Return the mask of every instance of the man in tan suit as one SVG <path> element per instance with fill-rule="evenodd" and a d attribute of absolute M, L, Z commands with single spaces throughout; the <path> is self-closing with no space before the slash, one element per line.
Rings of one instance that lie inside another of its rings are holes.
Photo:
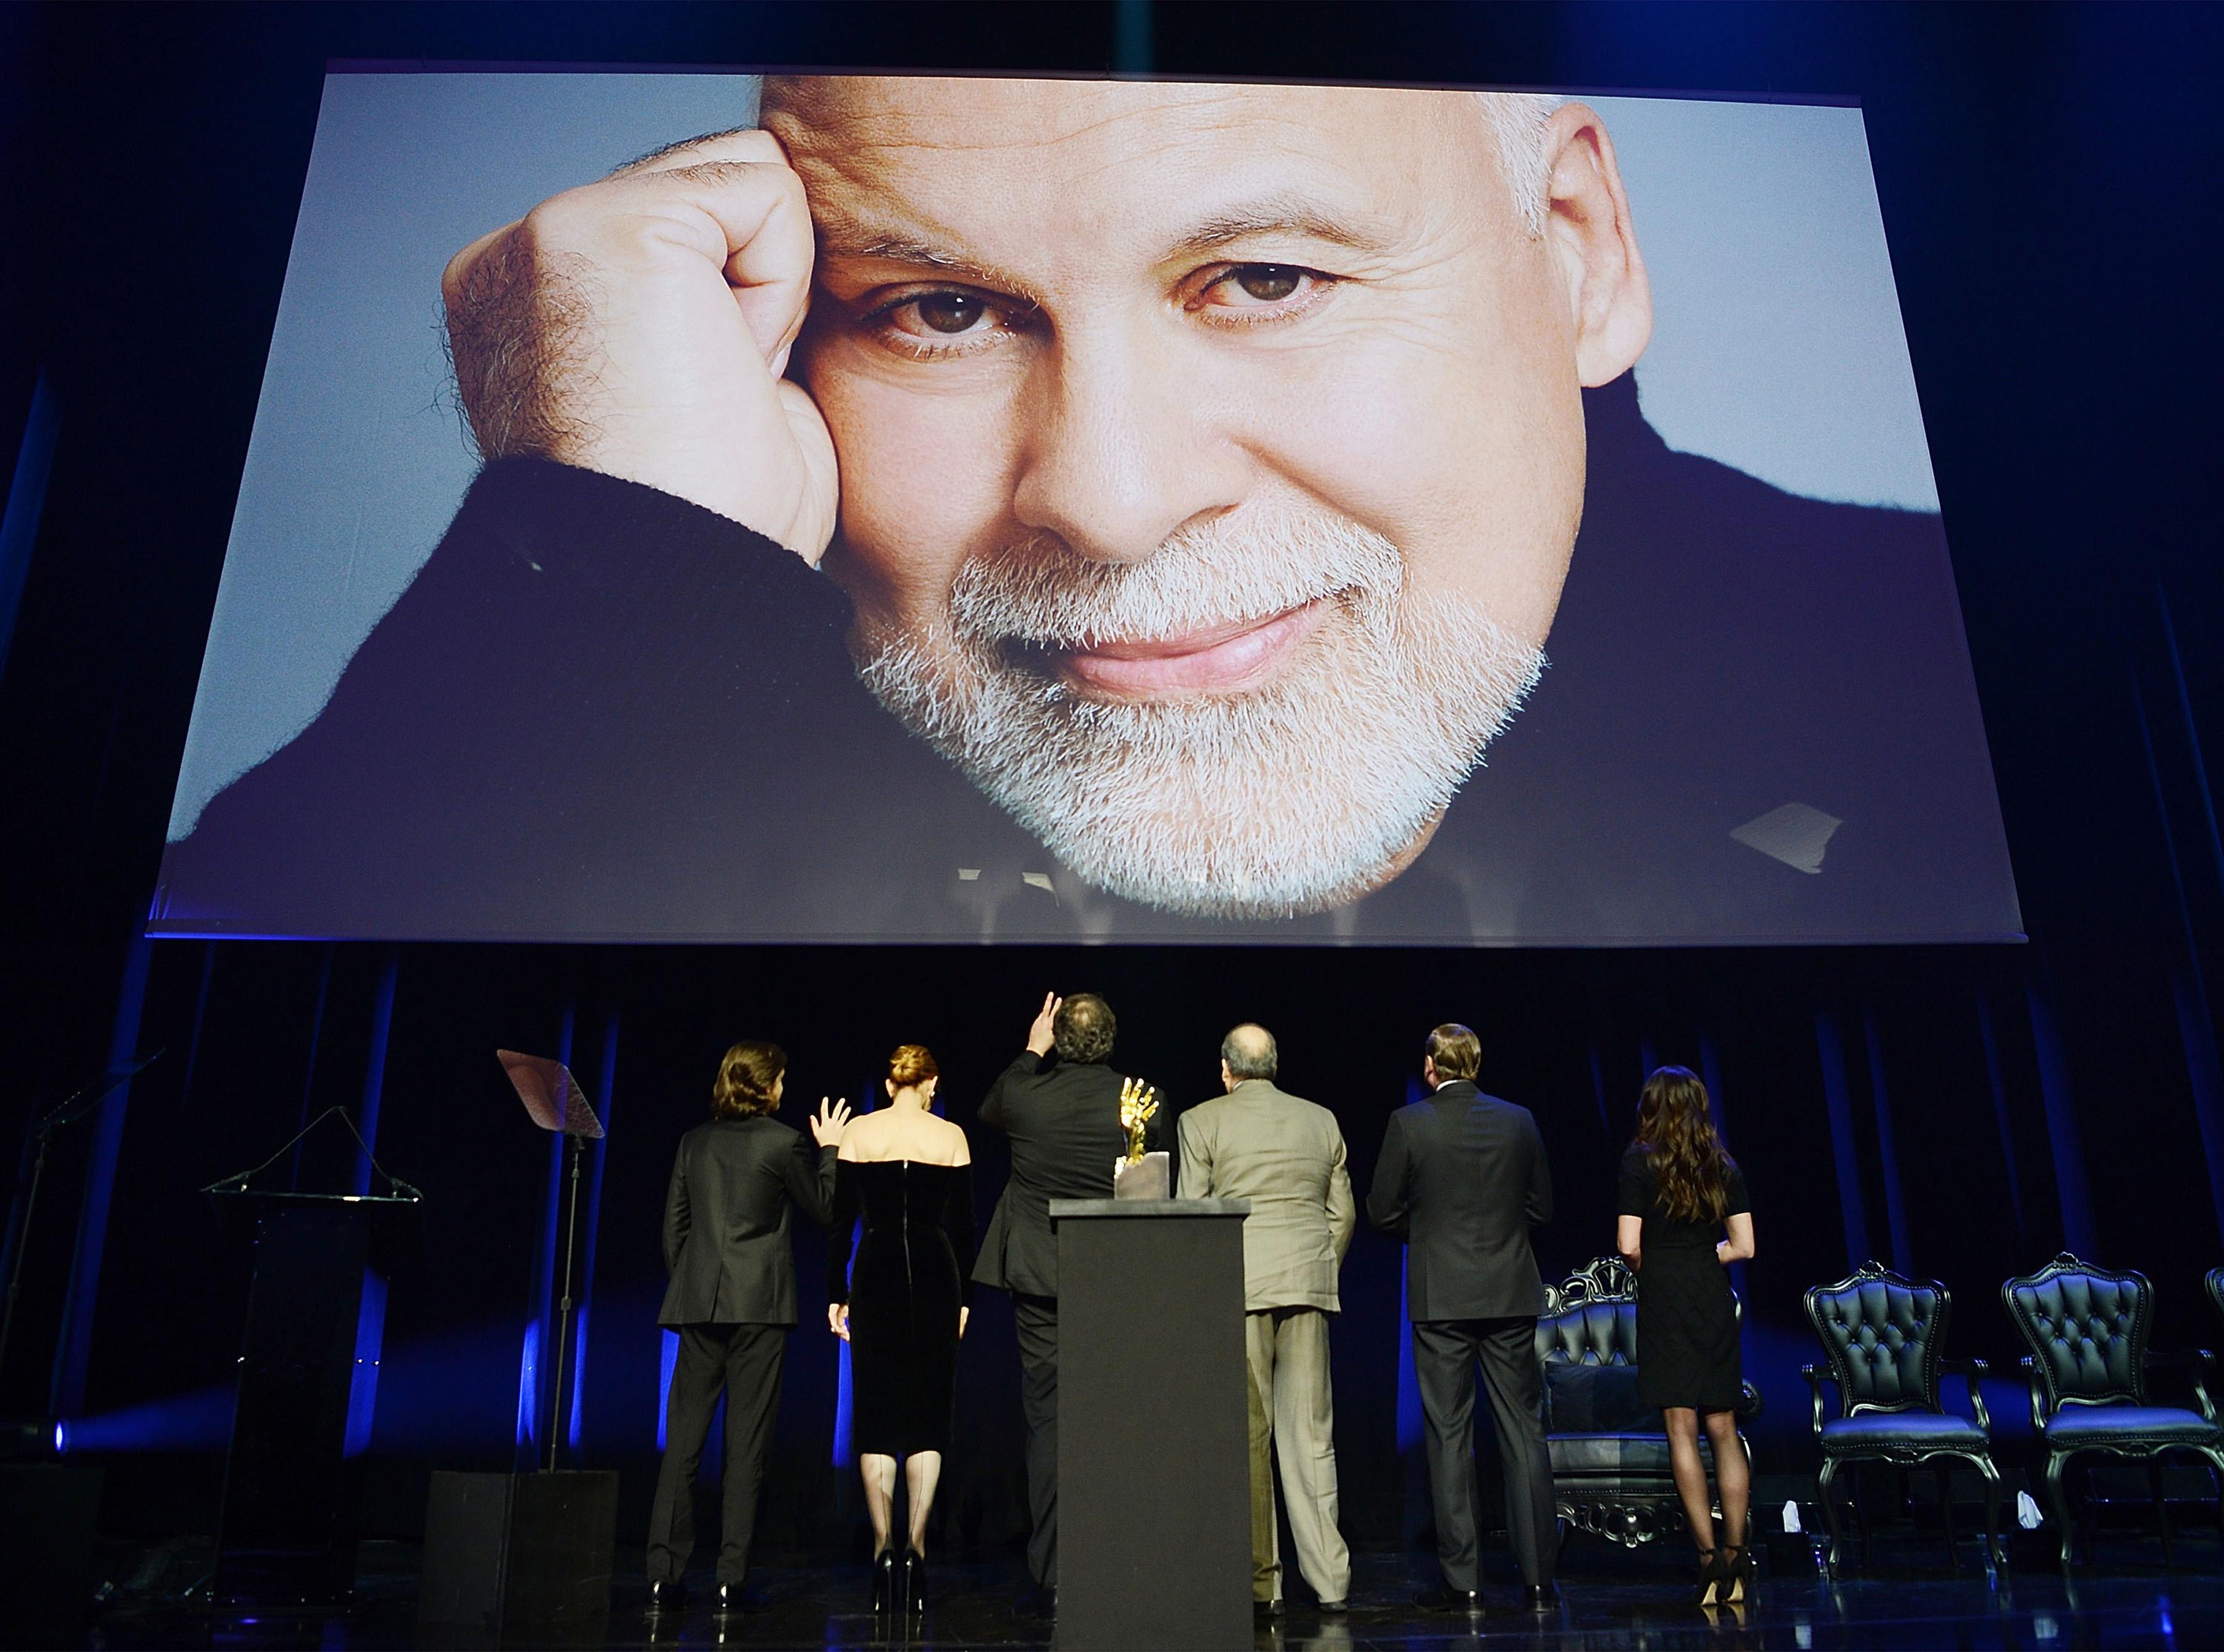
<path fill-rule="evenodd" d="M 1222 1046 L 1222 1078 L 1228 1094 L 1191 1109 L 1179 1120 L 1180 1196 L 1248 1199 L 1252 1211 L 1244 1224 L 1254 1609 L 1269 1617 L 1280 1610 L 1281 1577 L 1270 1459 L 1278 1446 L 1284 1496 L 1302 1573 L 1326 1611 L 1343 1611 L 1349 1593 L 1350 1555 L 1339 1530 L 1327 1316 L 1340 1310 L 1336 1276 L 1357 1219 L 1341 1131 L 1331 1112 L 1277 1088 L 1278 1046 L 1265 1029 L 1247 1023 L 1229 1032 Z"/>

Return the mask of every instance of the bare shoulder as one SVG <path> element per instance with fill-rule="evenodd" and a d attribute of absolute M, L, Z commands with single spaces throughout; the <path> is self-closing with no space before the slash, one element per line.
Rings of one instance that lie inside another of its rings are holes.
<path fill-rule="evenodd" d="M 938 1117 L 934 1122 L 941 1127 L 938 1134 L 941 1144 L 948 1150 L 950 1156 L 946 1161 L 953 1166 L 964 1166 L 970 1163 L 970 1141 L 962 1127 L 952 1121 Z"/>
<path fill-rule="evenodd" d="M 877 1157 L 876 1150 L 885 1133 L 886 1114 L 869 1113 L 852 1118 L 844 1129 L 838 1152 L 839 1158 L 855 1161 Z"/>

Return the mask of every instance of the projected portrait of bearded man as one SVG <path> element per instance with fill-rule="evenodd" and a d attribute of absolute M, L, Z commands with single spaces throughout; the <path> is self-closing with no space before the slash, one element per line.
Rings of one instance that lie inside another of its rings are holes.
<path fill-rule="evenodd" d="M 825 566 L 856 604 L 856 656 L 874 692 L 1089 882 L 1131 899 L 1197 915 L 1280 916 L 1344 903 L 1383 883 L 1422 849 L 1445 806 L 1534 682 L 1583 506 L 1585 446 L 1578 390 L 1624 372 L 1649 333 L 1647 293 L 1609 140 L 1588 110 L 1533 98 L 1381 90 L 797 79 L 768 82 L 765 123 L 802 180 L 818 236 L 810 316 L 794 359 L 839 458 L 841 522 Z"/>
<path fill-rule="evenodd" d="M 1640 412 L 1633 369 L 1652 335 L 1652 300 L 1612 139 L 1589 105 L 1527 94 L 1325 86 L 775 75 L 762 81 L 761 125 L 686 141 L 554 196 L 457 251 L 441 281 L 459 402 L 485 467 L 433 555 L 361 646 L 311 726 L 218 795 L 166 858 L 158 930 L 474 936 L 1046 936 L 1579 941 L 1995 932 L 2013 900 L 1937 517 L 1804 498 L 1663 442 Z"/>

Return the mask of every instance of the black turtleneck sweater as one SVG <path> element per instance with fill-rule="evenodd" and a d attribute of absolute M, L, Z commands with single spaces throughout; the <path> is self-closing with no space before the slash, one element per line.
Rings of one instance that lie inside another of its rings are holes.
<path fill-rule="evenodd" d="M 1181 919 L 1090 890 L 879 706 L 856 680 L 843 642 L 851 611 L 836 585 L 778 545 L 713 513 L 635 484 L 540 461 L 504 460 L 484 472 L 424 569 L 354 655 L 325 708 L 299 737 L 223 791 L 166 855 L 151 926 L 155 934 L 471 939 L 1120 939 L 1547 944 L 2000 939 L 2020 927 L 1949 560 L 1937 516 L 1807 501 L 1708 459 L 1671 453 L 1642 418 L 1628 377 L 1585 396 L 1590 459 L 1585 514 L 1538 688 L 1455 801 L 1426 851 L 1392 885 L 1341 913 L 1268 925 Z M 1729 834 L 1791 803 L 1839 819 L 1816 873 L 1800 870 Z"/>

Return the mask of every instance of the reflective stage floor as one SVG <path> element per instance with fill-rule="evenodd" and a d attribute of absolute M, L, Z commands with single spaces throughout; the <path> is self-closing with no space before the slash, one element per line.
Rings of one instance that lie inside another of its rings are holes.
<path fill-rule="evenodd" d="M 2224 1557 L 2214 1529 L 2181 1532 L 2173 1567 L 2164 1568 L 2158 1544 L 2126 1537 L 2102 1543 L 2097 1564 L 2070 1579 L 2031 1559 L 1991 1582 L 1966 1544 L 1961 1573 L 1947 1571 L 1938 1543 L 1878 1543 L 1872 1567 L 1830 1581 L 1785 1549 L 1747 1611 L 1706 1615 L 1690 1606 L 1683 1551 L 1626 1554 L 1586 1540 L 1575 1541 L 1563 1561 L 1561 1604 L 1546 1616 L 1520 1610 L 1510 1572 L 1494 1584 L 1480 1617 L 1437 1616 L 1416 1610 L 1412 1597 L 1430 1580 L 1425 1558 L 1401 1553 L 1356 1554 L 1353 1608 L 1345 1617 L 1327 1617 L 1294 1600 L 1283 1618 L 1255 1636 L 1260 1652 L 1515 1648 L 1673 1652 L 1673 1649 L 2014 1648 L 2042 1652 L 2077 1647 L 2224 1647 Z M 881 1630 L 868 1609 L 864 1568 L 769 1564 L 751 1579 L 756 1607 L 725 1618 L 698 1607 L 653 1624 L 644 1616 L 641 1575 L 619 1576 L 605 1634 L 572 1647 L 827 1649 L 897 1645 L 921 1649 L 1037 1649 L 1052 1647 L 1052 1624 L 1027 1609 L 1017 1563 L 992 1561 L 937 1567 L 932 1611 L 909 1631 Z M 74 1642 L 27 1642 L 0 1629 L 0 1643 L 104 1648 L 355 1649 L 365 1652 L 469 1645 L 453 1631 L 422 1631 L 414 1620 L 418 1555 L 402 1544 L 365 1544 L 356 1610 L 344 1616 L 244 1619 L 204 1611 L 175 1597 L 111 1605 Z M 501 1640 L 505 1647 L 552 1644 L 528 1634 Z M 187 1556 L 172 1575 L 183 1579 L 193 1567 Z"/>

